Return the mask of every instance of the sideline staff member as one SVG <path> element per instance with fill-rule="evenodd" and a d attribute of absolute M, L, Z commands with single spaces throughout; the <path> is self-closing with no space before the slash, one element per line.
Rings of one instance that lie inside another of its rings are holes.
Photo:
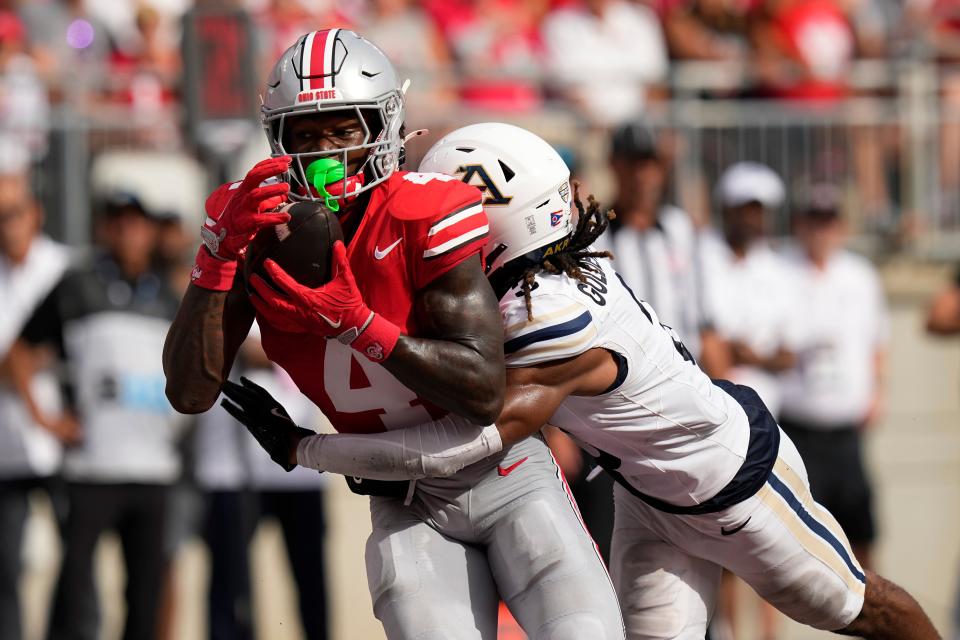
<path fill-rule="evenodd" d="M 813 185 L 808 203 L 799 210 L 796 231 L 798 247 L 786 255 L 797 281 L 799 299 L 803 301 L 796 366 L 783 375 L 780 424 L 796 445 L 806 464 L 813 497 L 836 517 L 849 539 L 856 556 L 865 568 L 870 568 L 870 547 L 876 536 L 872 504 L 872 488 L 865 470 L 862 452 L 862 432 L 877 419 L 881 405 L 887 332 L 887 310 L 881 284 L 874 267 L 865 259 L 842 248 L 847 233 L 840 215 L 839 193 L 833 185 Z"/>
<path fill-rule="evenodd" d="M 116 529 L 123 547 L 127 577 L 126 638 L 153 638 L 164 570 L 164 535 L 169 492 L 181 469 L 175 441 L 182 421 L 165 400 L 161 357 L 164 338 L 178 303 L 164 276 L 153 267 L 159 220 L 134 197 L 118 195 L 106 208 L 98 230 L 102 250 L 81 266 L 69 271 L 36 310 L 11 354 L 11 364 L 17 387 L 37 422 L 51 419 L 43 416 L 22 377 L 40 344 L 54 348 L 63 366 L 69 409 L 80 423 L 80 443 L 66 452 L 62 468 L 70 507 L 63 531 L 65 550 L 50 625 L 50 638 L 93 639 L 100 636 L 93 568 L 93 553 L 102 532 Z"/>

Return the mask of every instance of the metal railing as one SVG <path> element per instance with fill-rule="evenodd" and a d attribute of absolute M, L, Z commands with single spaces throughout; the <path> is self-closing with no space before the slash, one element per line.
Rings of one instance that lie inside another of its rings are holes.
<path fill-rule="evenodd" d="M 869 249 L 908 251 L 927 258 L 960 258 L 960 167 L 945 161 L 953 156 L 953 144 L 960 146 L 960 110 L 948 108 L 942 92 L 942 78 L 954 71 L 930 63 L 912 61 L 891 63 L 868 62 L 856 66 L 850 81 L 862 94 L 820 106 L 765 100 L 744 100 L 712 97 L 711 91 L 743 83 L 745 72 L 725 65 L 676 64 L 671 72 L 672 99 L 652 104 L 644 117 L 665 137 L 672 168 L 672 199 L 701 220 L 712 218 L 712 185 L 723 168 L 741 159 L 767 163 L 783 177 L 789 194 L 795 195 L 811 180 L 829 180 L 843 188 L 847 214 L 856 237 Z M 37 168 L 35 181 L 46 206 L 50 227 L 57 236 L 79 245 L 89 239 L 91 205 L 89 170 L 95 155 L 118 149 L 162 149 L 192 153 L 194 148 L 182 133 L 183 111 L 177 106 L 139 117 L 120 108 L 83 113 L 64 105 L 53 112 L 48 153 Z M 470 121 L 503 120 L 529 127 L 555 143 L 571 149 L 580 160 L 581 175 L 600 196 L 612 196 L 607 160 L 607 131 L 589 124 L 564 103 L 550 102 L 535 112 L 482 111 L 461 106 L 433 108 L 420 102 L 408 121 L 408 128 L 428 127 L 435 135 Z M 788 202 L 775 220 L 775 231 L 788 232 L 794 201 L 788 194 Z M 412 141 L 409 153 L 412 167 L 438 135 Z M 262 135 L 254 126 L 244 136 Z M 211 183 L 215 173 L 225 174 L 211 165 Z"/>

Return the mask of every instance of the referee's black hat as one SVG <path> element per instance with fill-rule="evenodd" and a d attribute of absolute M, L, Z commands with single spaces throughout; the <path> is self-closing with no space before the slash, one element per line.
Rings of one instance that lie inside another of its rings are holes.
<path fill-rule="evenodd" d="M 116 190 L 105 194 L 102 201 L 102 210 L 106 218 L 116 217 L 127 212 L 136 213 L 152 221 L 162 223 L 177 219 L 176 215 L 169 212 L 156 210 L 144 204 L 141 198 L 131 191 Z"/>
<path fill-rule="evenodd" d="M 813 183 L 798 191 L 797 198 L 794 207 L 796 214 L 813 219 L 826 221 L 840 218 L 842 211 L 842 191 L 838 186 L 831 183 Z"/>
<path fill-rule="evenodd" d="M 642 120 L 635 120 L 620 125 L 613 130 L 610 140 L 610 154 L 612 158 L 633 161 L 659 159 L 656 136 L 651 127 Z"/>

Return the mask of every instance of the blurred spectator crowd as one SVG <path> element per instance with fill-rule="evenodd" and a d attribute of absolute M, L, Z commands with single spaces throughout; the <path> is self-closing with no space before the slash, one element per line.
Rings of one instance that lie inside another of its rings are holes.
<path fill-rule="evenodd" d="M 727 94 L 804 100 L 832 100 L 854 92 L 848 72 L 854 60 L 917 57 L 952 63 L 960 53 L 960 7 L 950 0 L 343 0 L 128 0 L 3 0 L 0 4 L 0 65 L 7 80 L 31 87 L 30 97 L 4 106 L 4 112 L 39 121 L 43 114 L 33 108 L 40 102 L 77 101 L 84 104 L 118 104 L 146 110 L 177 102 L 181 67 L 181 18 L 190 8 L 246 10 L 255 22 L 261 71 L 267 69 L 296 36 L 321 26 L 353 28 L 380 45 L 402 71 L 413 78 L 421 98 L 508 110 L 530 110 L 556 99 L 594 123 L 616 122 L 637 115 L 647 103 L 670 95 L 672 66 L 685 60 L 739 63 L 742 81 Z"/>
<path fill-rule="evenodd" d="M 701 175 L 683 174 L 683 181 L 714 181 L 723 165 L 746 159 L 768 162 L 791 184 L 800 165 L 817 178 L 849 173 L 868 232 L 904 225 L 917 208 L 960 225 L 960 124 L 945 116 L 923 130 L 910 129 L 914 147 L 905 139 L 903 117 L 892 123 L 875 109 L 850 113 L 823 126 L 801 125 L 857 98 L 897 101 L 906 86 L 897 66 L 921 61 L 932 72 L 933 112 L 951 114 L 960 99 L 960 77 L 955 67 L 960 51 L 960 5 L 952 0 L 339 0 L 0 0 L 0 163 L 25 166 L 56 162 L 60 143 L 52 133 L 75 130 L 78 121 L 92 129 L 86 144 L 93 153 L 118 146 L 169 150 L 194 149 L 202 141 L 196 131 L 182 127 L 187 100 L 184 78 L 199 63 L 183 59 L 187 15 L 230 10 L 250 18 L 253 55 L 248 93 L 255 94 L 273 61 L 301 32 L 335 26 L 356 29 L 378 44 L 412 82 L 408 97 L 418 126 L 447 126 L 452 114 L 471 113 L 491 119 L 535 120 L 543 113 L 560 114 L 559 124 L 539 132 L 550 140 L 573 128 L 572 148 L 589 147 L 590 135 L 643 115 L 664 128 L 706 130 L 696 143 L 678 139 L 674 161 L 701 164 Z M 758 100 L 788 105 L 800 114 L 784 123 L 764 124 L 780 107 L 741 112 L 735 120 L 715 125 L 725 132 L 711 138 L 707 123 L 685 117 L 675 105 L 689 99 L 701 101 Z M 707 216 L 704 187 L 681 196 L 700 223 Z M 934 166 L 921 165 L 912 155 L 927 142 Z M 916 181 L 903 166 L 916 167 L 925 183 Z M 67 168 L 50 168 L 60 182 Z M 255 117 L 256 95 L 250 96 L 250 117 Z M 745 135 L 746 126 L 764 127 Z"/>
<path fill-rule="evenodd" d="M 408 96 L 412 126 L 453 127 L 482 119 L 517 121 L 557 143 L 575 176 L 619 214 L 605 241 L 627 283 L 675 328 L 708 373 L 754 386 L 805 450 L 815 496 L 846 517 L 859 557 L 868 564 L 875 534 L 869 482 L 861 460 L 860 434 L 882 414 L 887 328 L 882 290 L 870 263 L 843 249 L 849 233 L 907 234 L 917 190 L 932 184 L 941 222 L 951 210 L 960 228 L 960 120 L 948 117 L 960 98 L 960 0 L 0 0 L 0 296 L 8 308 L 0 326 L 0 640 L 21 637 L 17 588 L 28 501 L 39 489 L 50 496 L 66 556 L 46 621 L 50 637 L 98 637 L 100 622 L 93 586 L 92 549 L 103 530 L 117 530 L 128 559 L 127 637 L 176 637 L 169 628 L 173 557 L 190 534 L 208 539 L 212 560 L 208 607 L 211 638 L 253 637 L 248 544 L 262 515 L 280 520 L 299 593 L 304 637 L 326 638 L 322 488 L 312 472 L 283 475 L 225 413 L 213 411 L 188 424 L 163 402 L 159 347 L 188 277 L 204 193 L 211 184 L 240 176 L 267 152 L 254 125 L 239 129 L 241 141 L 261 141 L 226 163 L 185 128 L 185 77 L 198 60 L 183 57 L 185 25 L 196 12 L 233 11 L 251 21 L 253 87 L 258 87 L 276 58 L 304 32 L 327 27 L 351 27 L 380 46 L 412 84 Z M 916 63 L 933 75 L 927 130 L 910 120 L 914 140 L 934 139 L 932 164 L 922 164 L 904 133 L 907 119 L 887 118 L 877 104 L 908 103 L 896 66 Z M 241 369 L 274 392 L 306 424 L 317 419 L 284 374 L 267 361 L 254 335 L 243 348 Z M 554 433 L 550 440 L 585 505 L 602 547 L 610 516 L 595 496 L 611 494 L 601 479 L 588 488 L 581 454 Z M 687 115 L 680 107 L 733 102 L 744 109 L 717 121 Z M 136 344 L 143 357 L 115 353 L 121 313 L 125 345 Z M 841 495 L 825 468 L 848 469 L 841 482 L 860 491 Z M 84 258 L 42 233 L 95 248 Z M 150 426 L 151 438 L 133 437 L 116 422 Z M 410 169 L 435 136 L 410 144 Z M 110 456 L 120 447 L 125 458 L 150 462 L 126 466 Z M 904 165 L 917 168 L 929 182 L 911 182 Z M 70 205 L 93 212 L 77 223 Z"/>

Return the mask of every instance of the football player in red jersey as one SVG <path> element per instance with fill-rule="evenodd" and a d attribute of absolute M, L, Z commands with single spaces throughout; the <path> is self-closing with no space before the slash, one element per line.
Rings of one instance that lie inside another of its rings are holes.
<path fill-rule="evenodd" d="M 502 597 L 531 638 L 623 638 L 623 626 L 613 588 L 548 450 L 541 440 L 530 438 L 502 451 L 494 421 L 502 406 L 505 381 L 502 328 L 498 307 L 479 258 L 488 230 L 479 190 L 445 175 L 402 172 L 403 92 L 392 65 L 378 48 L 351 31 L 333 29 L 307 34 L 281 56 L 268 80 L 262 115 L 274 156 L 256 165 L 243 181 L 222 186 L 210 196 L 194 276 L 163 350 L 168 398 L 177 410 L 194 413 L 208 409 L 218 397 L 240 343 L 257 316 L 268 356 L 287 370 L 303 392 L 321 408 L 338 431 L 350 433 L 384 432 L 427 423 L 442 431 L 450 424 L 474 429 L 479 443 L 497 454 L 444 478 L 398 483 L 352 480 L 353 491 L 371 495 L 372 533 L 367 546 L 368 580 L 375 612 L 390 638 L 486 639 L 495 637 L 498 600 Z M 248 293 L 236 271 L 247 246 L 259 229 L 287 221 L 279 206 L 294 199 L 321 199 L 338 212 L 346 242 L 334 246 L 330 282 L 314 290 L 298 284 L 270 260 L 264 264 L 274 287 L 254 275 Z"/>

